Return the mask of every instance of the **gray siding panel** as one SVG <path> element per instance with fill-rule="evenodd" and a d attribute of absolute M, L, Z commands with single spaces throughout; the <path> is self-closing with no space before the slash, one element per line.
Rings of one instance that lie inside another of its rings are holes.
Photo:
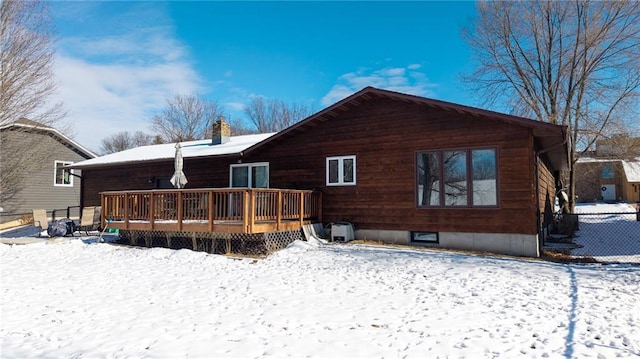
<path fill-rule="evenodd" d="M 31 139 L 24 138 L 27 136 L 39 136 L 39 143 L 47 148 L 47 156 L 33 156 L 41 161 L 24 174 L 24 186 L 21 192 L 15 197 L 3 204 L 4 212 L 1 220 L 2 222 L 19 218 L 24 214 L 30 214 L 33 208 L 43 208 L 49 211 L 66 209 L 67 207 L 80 205 L 80 178 L 73 176 L 73 187 L 54 186 L 55 161 L 77 162 L 87 159 L 70 148 L 45 133 L 21 132 L 4 133 L 3 141 L 11 141 L 15 144 L 26 143 L 33 143 Z M 56 216 L 60 218 L 66 216 L 66 211 L 57 211 Z M 80 211 L 75 208 L 71 215 L 77 216 Z M 81 170 L 73 170 L 74 174 L 81 175 Z M 2 153 L 4 157 L 12 154 Z M 5 146 L 9 148 L 17 148 L 14 146 Z"/>

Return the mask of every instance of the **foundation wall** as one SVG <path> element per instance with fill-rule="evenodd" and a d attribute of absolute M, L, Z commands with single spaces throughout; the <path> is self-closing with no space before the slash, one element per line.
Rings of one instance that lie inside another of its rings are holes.
<path fill-rule="evenodd" d="M 355 231 L 355 235 L 356 239 L 367 240 L 379 240 L 383 242 L 393 244 L 413 245 L 442 248 L 468 250 L 518 256 L 536 257 L 540 256 L 538 235 L 524 234 L 484 233 L 442 232 L 438 233 L 438 242 L 416 242 L 411 240 L 411 231 L 375 230 L 361 229 Z"/>

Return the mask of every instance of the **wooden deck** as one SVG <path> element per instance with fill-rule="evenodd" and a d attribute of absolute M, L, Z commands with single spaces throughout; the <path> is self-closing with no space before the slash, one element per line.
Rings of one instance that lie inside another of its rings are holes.
<path fill-rule="evenodd" d="M 108 224 L 108 228 L 116 228 L 126 230 L 177 232 L 214 232 L 251 234 L 300 229 L 304 224 L 322 221 L 321 212 L 321 192 L 302 190 L 230 188 L 226 189 L 195 189 L 120 191 L 101 192 L 102 215 L 102 229 Z"/>

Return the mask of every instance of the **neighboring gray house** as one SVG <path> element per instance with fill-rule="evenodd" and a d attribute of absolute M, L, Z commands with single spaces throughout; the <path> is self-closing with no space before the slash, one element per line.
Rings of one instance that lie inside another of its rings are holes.
<path fill-rule="evenodd" d="M 0 177 L 0 209 L 0 223 L 18 219 L 28 214 L 35 208 L 47 209 L 50 218 L 54 209 L 58 218 L 66 216 L 66 208 L 80 205 L 80 189 L 81 171 L 63 168 L 69 164 L 97 157 L 97 155 L 56 129 L 27 119 L 21 119 L 0 127 L 0 169 L 3 173 Z M 79 208 L 73 208 L 73 214 L 78 216 Z"/>

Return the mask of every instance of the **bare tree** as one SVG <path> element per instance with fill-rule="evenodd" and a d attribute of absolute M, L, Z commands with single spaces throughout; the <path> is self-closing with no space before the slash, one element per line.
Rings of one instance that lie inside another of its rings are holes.
<path fill-rule="evenodd" d="M 56 91 L 56 86 L 53 69 L 55 56 L 55 32 L 47 3 L 40 1 L 14 1 L 10 0 L 0 2 L 0 125 L 5 125 L 21 118 L 26 118 L 51 127 L 66 114 L 61 104 L 49 105 L 52 96 Z"/>
<path fill-rule="evenodd" d="M 254 134 L 258 132 L 254 129 L 250 128 L 250 126 L 247 126 L 245 122 L 240 118 L 233 118 L 229 119 L 227 116 L 227 121 L 228 121 L 231 128 L 231 132 L 232 136 L 236 136 L 243 135 Z"/>
<path fill-rule="evenodd" d="M 222 110 L 215 101 L 209 101 L 194 95 L 175 95 L 172 99 L 168 99 L 166 108 L 152 117 L 152 123 L 154 127 L 154 131 L 166 142 L 175 142 L 188 141 L 209 138 L 211 137 L 212 125 L 218 116 L 222 115 Z"/>
<path fill-rule="evenodd" d="M 53 69 L 55 54 L 55 32 L 47 3 L 42 1 L 22 1 L 6 0 L 0 2 L 0 129 L 0 175 L 0 203 L 5 204 L 5 210 L 11 210 L 6 207 L 7 202 L 23 189 L 24 181 L 24 173 L 32 173 L 36 164 L 41 162 L 49 153 L 38 136 L 25 136 L 16 132 L 37 130 L 37 126 L 60 128 L 61 121 L 66 114 L 62 104 L 51 104 L 56 88 Z M 11 123 L 21 120 L 23 124 L 28 122 L 28 126 L 11 127 Z M 20 138 L 18 149 L 16 142 Z"/>
<path fill-rule="evenodd" d="M 137 131 L 133 133 L 126 131 L 121 131 L 103 139 L 101 145 L 101 150 L 102 154 L 108 154 L 118 152 L 137 147 L 142 146 L 150 145 L 155 143 L 155 139 L 154 136 L 145 133 L 141 131 Z"/>
<path fill-rule="evenodd" d="M 620 126 L 638 131 L 638 99 L 640 84 L 640 2 L 628 1 L 547 1 L 538 0 L 525 2 L 479 2 L 477 19 L 465 31 L 465 36 L 479 61 L 476 70 L 463 78 L 471 90 L 484 95 L 486 105 L 503 104 L 507 110 L 542 121 L 568 126 L 571 139 L 571 169 L 569 173 L 569 192 L 570 208 L 574 209 L 575 181 L 573 165 L 581 152 L 591 148 L 596 139 L 614 134 Z"/>
<path fill-rule="evenodd" d="M 309 116 L 313 112 L 310 108 L 301 104 L 297 103 L 286 104 L 285 102 L 277 100 L 266 100 L 262 97 L 256 97 L 244 109 L 245 114 L 250 122 L 254 125 L 258 133 L 276 132 L 286 128 Z"/>

